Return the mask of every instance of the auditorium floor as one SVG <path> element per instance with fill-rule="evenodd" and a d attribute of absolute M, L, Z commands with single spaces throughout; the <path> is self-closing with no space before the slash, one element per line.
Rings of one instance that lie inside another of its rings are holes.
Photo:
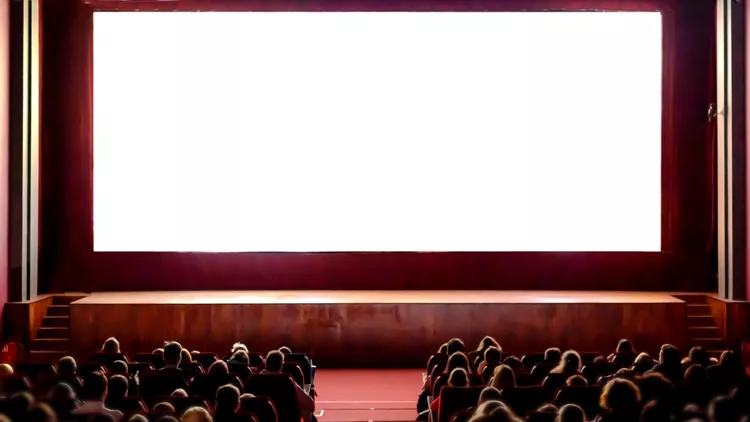
<path fill-rule="evenodd" d="M 422 386 L 420 369 L 383 370 L 344 370 L 320 369 L 316 375 L 316 388 L 318 395 L 316 402 L 316 413 L 320 422 L 379 421 L 413 421 L 416 416 L 416 399 Z"/>

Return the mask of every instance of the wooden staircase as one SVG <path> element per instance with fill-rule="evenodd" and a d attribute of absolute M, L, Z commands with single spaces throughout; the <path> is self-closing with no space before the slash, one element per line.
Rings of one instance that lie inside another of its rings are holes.
<path fill-rule="evenodd" d="M 721 354 L 726 348 L 722 333 L 713 316 L 705 295 L 695 294 L 687 295 L 676 295 L 674 296 L 686 302 L 686 312 L 687 348 L 691 348 L 695 346 L 700 346 L 709 353 L 711 357 L 719 358 Z"/>
<path fill-rule="evenodd" d="M 54 296 L 52 300 L 52 304 L 48 307 L 42 323 L 29 347 L 28 354 L 29 361 L 44 362 L 56 362 L 60 358 L 69 354 L 70 308 L 71 303 L 86 296 L 82 295 L 63 294 Z"/>

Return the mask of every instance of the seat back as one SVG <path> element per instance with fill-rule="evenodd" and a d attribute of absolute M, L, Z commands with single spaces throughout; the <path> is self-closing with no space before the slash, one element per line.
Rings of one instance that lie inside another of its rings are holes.
<path fill-rule="evenodd" d="M 235 374 L 220 375 L 198 374 L 193 379 L 188 390 L 191 395 L 199 396 L 204 398 L 210 403 L 214 402 L 218 388 L 224 385 L 229 384 L 233 385 L 239 389 L 241 393 L 244 392 L 244 385 Z"/>
<path fill-rule="evenodd" d="M 241 380 L 246 380 L 249 375 L 251 374 L 251 370 L 249 366 L 242 363 L 234 362 L 229 362 L 228 365 L 229 372 L 236 375 Z"/>
<path fill-rule="evenodd" d="M 175 408 L 175 412 L 181 414 L 186 410 L 192 407 L 201 407 L 211 412 L 212 407 L 207 399 L 201 396 L 195 396 L 182 397 L 166 396 L 159 396 L 154 399 L 155 403 L 165 402 L 170 403 Z"/>
<path fill-rule="evenodd" d="M 542 381 L 556 365 L 555 363 L 547 362 L 540 362 L 535 364 L 531 370 L 530 373 L 535 376 L 537 380 Z"/>
<path fill-rule="evenodd" d="M 273 402 L 278 413 L 278 418 L 279 422 L 299 422 L 301 415 L 297 402 L 296 389 L 293 379 L 289 376 L 285 374 L 254 374 L 249 377 L 245 386 L 246 392 L 259 396 L 263 396 L 267 397 Z"/>
<path fill-rule="evenodd" d="M 522 357 L 521 361 L 527 370 L 531 370 L 535 365 L 544 361 L 544 353 L 530 353 L 532 354 L 527 354 Z"/>
<path fill-rule="evenodd" d="M 522 417 L 539 408 L 541 405 L 551 401 L 552 396 L 550 391 L 546 388 L 541 386 L 533 386 L 531 387 L 526 387 L 506 388 L 501 391 L 501 397 L 503 402 L 518 415 Z"/>
<path fill-rule="evenodd" d="M 265 359 L 263 354 L 258 352 L 248 352 L 248 355 L 251 368 L 252 367 L 263 369 L 265 368 Z"/>
<path fill-rule="evenodd" d="M 252 413 L 256 415 L 260 422 L 278 422 L 278 414 L 275 406 L 272 400 L 264 396 L 256 396 L 251 398 L 242 398 L 240 405 L 240 410 L 243 411 Z"/>
<path fill-rule="evenodd" d="M 0 375 L 0 395 L 6 396 L 8 397 L 19 392 L 31 392 L 31 385 L 30 381 L 26 375 L 19 373 L 14 373 L 12 374 Z"/>
<path fill-rule="evenodd" d="M 538 379 L 535 376 L 528 373 L 524 373 L 516 375 L 516 384 L 518 387 L 537 386 L 540 384 Z"/>
<path fill-rule="evenodd" d="M 186 363 L 181 363 L 179 366 L 180 369 L 184 369 L 189 370 L 197 374 L 197 373 L 201 373 L 205 372 L 203 367 L 202 364 L 196 361 L 192 361 L 194 362 Z"/>
<path fill-rule="evenodd" d="M 128 364 L 128 372 L 133 375 L 141 372 L 148 371 L 152 371 L 156 369 L 154 365 L 149 362 L 133 362 Z"/>
<path fill-rule="evenodd" d="M 304 383 L 311 383 L 313 378 L 312 369 L 312 364 L 310 360 L 306 354 L 302 353 L 293 353 L 285 355 L 284 360 L 285 362 L 294 363 L 298 365 L 302 372 L 304 379 Z"/>
<path fill-rule="evenodd" d="M 192 355 L 193 360 L 200 363 L 205 370 L 208 370 L 209 366 L 218 360 L 218 356 L 214 353 L 196 353 Z"/>
<path fill-rule="evenodd" d="M 593 420 L 602 410 L 599 405 L 599 400 L 601 392 L 601 386 L 563 386 L 558 391 L 554 399 L 554 404 L 560 407 L 566 404 L 577 404 L 582 408 L 588 417 Z"/>
<path fill-rule="evenodd" d="M 88 361 L 100 363 L 108 368 L 116 361 L 120 360 L 125 362 L 129 362 L 128 361 L 124 354 L 120 353 L 108 354 L 110 353 L 94 353 Z"/>
<path fill-rule="evenodd" d="M 444 386 L 440 393 L 440 405 L 438 411 L 438 422 L 450 422 L 451 417 L 457 412 L 477 405 L 483 387 L 456 387 Z"/>
<path fill-rule="evenodd" d="M 304 388 L 305 384 L 305 378 L 302 370 L 296 363 L 292 362 L 284 362 L 283 364 L 282 373 L 290 375 L 297 385 Z"/>
<path fill-rule="evenodd" d="M 85 378 L 86 376 L 98 371 L 106 375 L 108 371 L 104 365 L 98 362 L 85 362 L 77 366 L 77 373 L 81 378 Z"/>
<path fill-rule="evenodd" d="M 139 391 L 140 395 L 149 406 L 154 405 L 156 396 L 164 396 L 169 395 L 177 389 L 180 388 L 188 390 L 188 384 L 183 375 L 172 371 L 160 371 L 147 371 L 139 375 Z"/>
<path fill-rule="evenodd" d="M 441 373 L 447 365 L 448 355 L 443 353 L 438 353 L 431 356 L 428 361 L 426 368 L 426 372 L 429 376 L 435 367 L 439 367 Z"/>
<path fill-rule="evenodd" d="M 135 355 L 133 361 L 138 362 L 147 362 L 152 364 L 155 369 L 159 369 L 163 368 L 165 364 L 164 361 L 163 354 L 157 353 L 140 353 Z"/>

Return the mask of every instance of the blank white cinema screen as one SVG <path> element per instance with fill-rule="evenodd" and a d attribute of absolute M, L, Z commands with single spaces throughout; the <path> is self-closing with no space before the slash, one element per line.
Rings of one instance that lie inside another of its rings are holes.
<path fill-rule="evenodd" d="M 662 17 L 657 12 L 432 13 L 260 13 L 96 12 L 94 31 L 94 229 L 95 251 L 313 251 L 659 251 L 661 247 L 661 151 Z"/>

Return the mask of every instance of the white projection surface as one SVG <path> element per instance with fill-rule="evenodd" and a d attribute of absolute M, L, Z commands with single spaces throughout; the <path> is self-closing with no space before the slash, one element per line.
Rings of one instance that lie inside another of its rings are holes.
<path fill-rule="evenodd" d="M 548 12 L 542 13 L 198 13 L 96 12 L 94 32 L 94 241 L 95 251 L 169 251 L 224 252 L 261 251 L 659 251 L 661 247 L 661 15 L 657 13 Z"/>

